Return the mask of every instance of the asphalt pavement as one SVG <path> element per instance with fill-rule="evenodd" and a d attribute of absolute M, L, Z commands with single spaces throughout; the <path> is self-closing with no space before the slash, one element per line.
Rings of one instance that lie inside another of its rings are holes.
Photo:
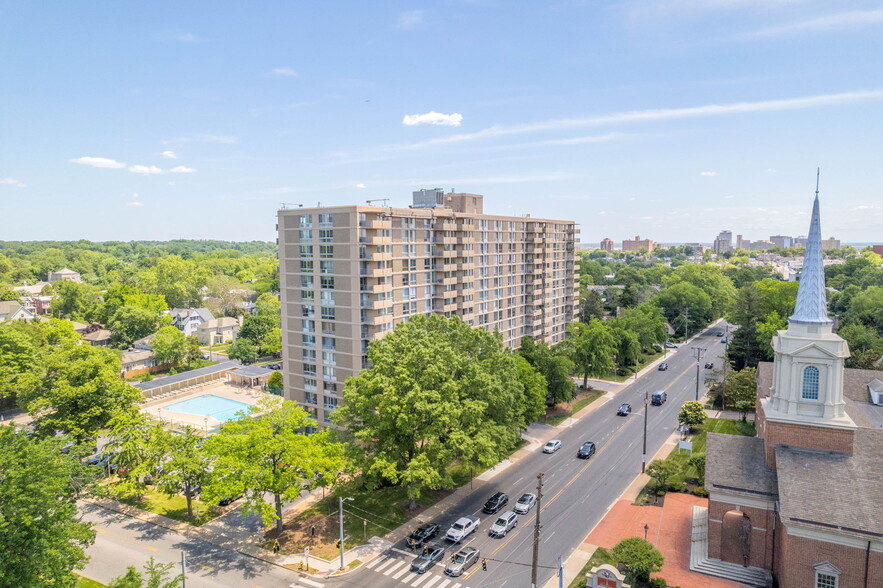
<path fill-rule="evenodd" d="M 543 474 L 537 586 L 542 586 L 557 573 L 559 556 L 565 559 L 576 548 L 642 470 L 645 394 L 664 389 L 669 398 L 663 406 L 647 406 L 647 455 L 652 457 L 677 429 L 677 415 L 683 402 L 694 399 L 696 392 L 696 346 L 706 349 L 699 362 L 699 395 L 704 395 L 707 360 L 721 366 L 724 345 L 713 334 L 723 327 L 712 327 L 680 348 L 671 350 L 663 360 L 670 366 L 666 371 L 649 371 L 617 392 L 610 392 L 593 403 L 596 407 L 588 414 L 572 423 L 565 421 L 557 428 L 556 438 L 562 441 L 562 448 L 555 454 L 543 454 L 539 448 L 508 467 L 435 520 L 443 528 L 440 537 L 457 518 L 466 515 L 481 517 L 480 528 L 459 546 L 442 539 L 437 541 L 447 548 L 445 562 L 462 546 L 472 546 L 480 550 L 483 559 L 487 559 L 487 572 L 478 564 L 457 579 L 443 575 L 444 563 L 439 564 L 420 576 L 409 571 L 410 561 L 415 557 L 400 543 L 393 550 L 344 578 L 326 580 L 327 585 L 396 588 L 405 585 L 417 588 L 521 588 L 531 586 L 531 567 L 536 506 L 528 515 L 519 515 L 518 526 L 502 539 L 490 538 L 488 530 L 498 515 L 484 515 L 480 510 L 487 498 L 497 491 L 506 492 L 510 498 L 508 511 L 523 492 L 536 492 L 537 476 Z M 589 460 L 578 459 L 575 454 L 584 441 L 594 441 L 598 452 Z M 622 403 L 632 404 L 632 414 L 624 417 L 615 414 Z"/>

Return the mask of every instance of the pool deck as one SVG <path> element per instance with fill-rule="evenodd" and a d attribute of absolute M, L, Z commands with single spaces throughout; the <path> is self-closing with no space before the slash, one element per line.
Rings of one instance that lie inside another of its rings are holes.
<path fill-rule="evenodd" d="M 216 431 L 223 422 L 214 418 L 166 410 L 167 406 L 196 397 L 210 394 L 250 405 L 256 404 L 261 398 L 269 395 L 257 389 L 243 388 L 227 384 L 223 382 L 212 382 L 205 385 L 182 391 L 163 398 L 153 399 L 141 405 L 141 410 L 154 417 L 178 426 L 184 426 L 188 425 L 207 433 Z"/>

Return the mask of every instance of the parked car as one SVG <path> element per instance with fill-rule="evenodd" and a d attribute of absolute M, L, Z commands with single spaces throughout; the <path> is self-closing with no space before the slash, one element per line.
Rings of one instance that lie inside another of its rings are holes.
<path fill-rule="evenodd" d="M 664 391 L 656 391 L 651 396 L 651 404 L 655 406 L 661 406 L 667 399 L 667 393 Z"/>
<path fill-rule="evenodd" d="M 707 362 L 704 364 L 704 368 L 707 369 L 713 369 L 714 365 L 713 366 L 713 362 Z"/>
<path fill-rule="evenodd" d="M 449 576 L 458 577 L 478 562 L 480 558 L 480 554 L 479 550 L 473 547 L 465 547 L 452 556 L 451 561 L 445 568 L 444 573 Z"/>
<path fill-rule="evenodd" d="M 211 357 L 209 353 L 202 353 L 201 356 L 203 360 L 210 360 Z"/>
<path fill-rule="evenodd" d="M 412 562 L 410 567 L 411 571 L 419 574 L 423 574 L 437 563 L 443 559 L 445 552 L 445 548 L 439 546 L 429 548 L 427 552 L 417 556 Z"/>
<path fill-rule="evenodd" d="M 667 371 L 669 368 L 668 364 L 664 362 L 658 365 L 658 371 Z"/>
<path fill-rule="evenodd" d="M 509 531 L 517 526 L 517 515 L 512 511 L 506 511 L 498 517 L 489 530 L 489 535 L 492 537 L 497 537 L 501 538 L 507 535 Z"/>
<path fill-rule="evenodd" d="M 728 343 L 728 341 L 726 337 L 721 339 L 721 343 L 726 344 Z"/>
<path fill-rule="evenodd" d="M 557 452 L 561 447 L 561 440 L 552 440 L 547 442 L 543 448 L 543 453 L 551 454 Z"/>
<path fill-rule="evenodd" d="M 529 512 L 536 502 L 536 495 L 532 493 L 525 493 L 519 498 L 514 507 L 514 511 L 518 514 L 526 514 Z"/>
<path fill-rule="evenodd" d="M 439 525 L 431 523 L 419 527 L 415 530 L 406 538 L 406 543 L 410 549 L 417 549 L 430 540 L 437 536 L 440 530 Z"/>
<path fill-rule="evenodd" d="M 630 405 L 630 404 L 625 403 L 627 404 L 622 404 L 619 408 L 617 412 L 617 416 L 626 416 L 632 412 L 632 409 Z"/>
<path fill-rule="evenodd" d="M 589 459 L 596 451 L 596 447 L 594 442 L 588 441 L 583 443 L 578 452 L 577 457 L 581 459 Z"/>
<path fill-rule="evenodd" d="M 722 337 L 724 336 L 724 332 L 722 331 L 716 331 L 714 335 L 714 336 L 718 337 Z"/>
<path fill-rule="evenodd" d="M 675 344 L 669 341 L 668 341 L 664 343 L 665 348 L 674 349 L 678 348 L 678 345 Z"/>
<path fill-rule="evenodd" d="M 227 496 L 223 497 L 219 500 L 218 505 L 223 507 L 231 504 L 240 498 L 241 498 L 241 495 L 234 496 Z"/>
<path fill-rule="evenodd" d="M 488 499 L 483 508 L 483 512 L 487 514 L 494 514 L 508 504 L 508 495 L 502 492 L 497 492 L 489 499 Z"/>
<path fill-rule="evenodd" d="M 476 530 L 480 523 L 480 518 L 473 516 L 466 516 L 458 519 L 449 529 L 446 534 L 446 538 L 453 542 L 458 543 Z"/>

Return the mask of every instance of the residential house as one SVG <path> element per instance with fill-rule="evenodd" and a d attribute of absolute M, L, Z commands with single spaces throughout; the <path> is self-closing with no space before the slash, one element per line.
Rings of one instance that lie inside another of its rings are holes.
<path fill-rule="evenodd" d="M 50 285 L 49 282 L 39 281 L 31 285 L 25 284 L 21 286 L 18 286 L 12 289 L 22 296 L 39 296 L 42 292 L 44 287 Z"/>
<path fill-rule="evenodd" d="M 37 316 L 47 315 L 52 298 L 51 296 L 41 296 L 37 295 L 35 296 L 23 295 L 20 299 L 25 308 L 32 314 Z"/>
<path fill-rule="evenodd" d="M 199 326 L 215 318 L 213 314 L 208 309 L 204 308 L 190 308 L 186 309 L 178 308 L 172 309 L 169 314 L 172 318 L 172 324 L 177 328 L 183 332 L 186 337 L 196 333 Z"/>
<path fill-rule="evenodd" d="M 66 268 L 53 272 L 49 272 L 48 277 L 48 281 L 51 283 L 57 282 L 63 280 L 70 280 L 76 282 L 82 282 L 81 276 L 79 273 Z"/>
<path fill-rule="evenodd" d="M 145 373 L 156 371 L 157 366 L 154 352 L 147 350 L 131 349 L 122 353 L 121 364 L 121 377 L 128 378 Z"/>
<path fill-rule="evenodd" d="M 18 301 L 0 301 L 0 323 L 7 320 L 34 319 L 34 314 L 29 311 Z"/>
<path fill-rule="evenodd" d="M 155 333 L 137 340 L 131 346 L 136 350 L 140 350 L 151 351 L 152 349 L 151 343 L 155 336 Z"/>
<path fill-rule="evenodd" d="M 226 343 L 235 340 L 237 334 L 241 326 L 241 319 L 229 317 L 220 317 L 222 318 L 213 319 L 201 324 L 197 328 L 197 336 L 201 344 L 206 345 L 213 345 Z"/>
<path fill-rule="evenodd" d="M 97 323 L 91 323 L 82 333 L 82 339 L 88 342 L 93 346 L 105 346 L 109 345 L 112 334 L 109 330 L 105 329 Z"/>

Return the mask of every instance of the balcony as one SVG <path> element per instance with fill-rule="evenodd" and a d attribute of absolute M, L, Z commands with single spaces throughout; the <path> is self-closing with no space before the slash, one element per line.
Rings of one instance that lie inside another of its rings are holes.
<path fill-rule="evenodd" d="M 364 220 L 359 222 L 359 226 L 363 228 L 372 229 L 391 229 L 392 225 L 391 220 L 387 219 L 375 219 L 371 220 Z"/>
<path fill-rule="evenodd" d="M 392 237 L 386 236 L 372 235 L 364 238 L 360 238 L 360 242 L 365 243 L 369 245 L 392 245 Z"/>
<path fill-rule="evenodd" d="M 360 269 L 360 276 L 371 277 L 383 277 L 392 275 L 392 268 L 364 268 Z"/>

